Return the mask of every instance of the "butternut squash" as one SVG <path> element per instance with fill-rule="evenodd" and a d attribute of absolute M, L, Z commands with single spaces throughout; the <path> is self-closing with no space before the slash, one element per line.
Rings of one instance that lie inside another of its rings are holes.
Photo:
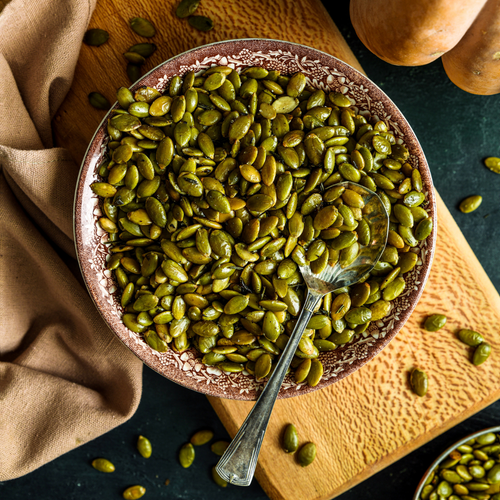
<path fill-rule="evenodd" d="M 448 76 L 455 85 L 470 93 L 484 95 L 488 95 L 500 93 L 500 0 L 488 0 L 475 21 L 457 45 L 442 57 L 443 66 Z"/>
<path fill-rule="evenodd" d="M 394 65 L 413 66 L 425 65 L 435 60 L 455 47 L 469 28 L 487 1 L 484 0 L 350 0 L 350 14 L 352 23 L 357 34 L 366 47 L 383 60 Z"/>

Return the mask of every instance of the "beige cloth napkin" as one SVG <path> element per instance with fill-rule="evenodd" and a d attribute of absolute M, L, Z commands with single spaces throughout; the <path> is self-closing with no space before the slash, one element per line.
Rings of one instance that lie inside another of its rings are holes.
<path fill-rule="evenodd" d="M 81 282 L 76 278 L 72 226 L 72 204 L 79 166 L 75 164 L 66 150 L 52 147 L 51 120 L 70 87 L 83 36 L 97 0 L 12 0 L 0 14 L 0 436 L 0 481 L 21 476 L 66 452 L 125 422 L 135 411 L 140 400 L 142 363 L 117 339 L 104 323 Z"/>

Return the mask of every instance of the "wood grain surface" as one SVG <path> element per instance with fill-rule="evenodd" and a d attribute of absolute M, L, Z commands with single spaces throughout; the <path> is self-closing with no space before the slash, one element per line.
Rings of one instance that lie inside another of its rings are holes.
<path fill-rule="evenodd" d="M 82 46 L 71 89 L 53 121 L 54 134 L 56 143 L 70 150 L 75 161 L 80 165 L 88 145 L 105 112 L 90 107 L 87 96 L 90 92 L 97 91 L 106 96 L 110 102 L 116 101 L 116 90 L 123 85 L 127 87 L 131 84 L 126 74 L 126 61 L 122 55 L 134 43 L 149 42 L 156 44 L 158 48 L 143 67 L 145 73 L 164 61 L 189 49 L 217 41 L 246 38 L 270 38 L 304 44 L 334 55 L 362 72 L 360 65 L 325 9 L 320 0 L 301 0 L 297 2 L 282 0 L 225 0 L 221 2 L 213 0 L 204 0 L 196 13 L 210 17 L 215 23 L 215 28 L 208 32 L 201 32 L 190 26 L 185 19 L 175 17 L 175 9 L 179 0 L 139 0 L 131 3 L 118 0 L 98 0 L 97 6 L 88 28 L 102 28 L 110 33 L 109 42 L 99 47 Z M 128 25 L 129 19 L 138 15 L 152 20 L 157 30 L 155 37 L 146 39 L 135 34 Z"/>
<path fill-rule="evenodd" d="M 443 203 L 438 197 L 439 234 L 433 268 L 423 296 L 407 325 L 380 355 L 349 377 L 321 391 L 277 403 L 259 459 L 257 478 L 270 498 L 289 500 L 315 500 L 332 498 L 441 433 L 500 397 L 497 375 L 500 371 L 500 358 L 494 356 L 479 368 L 471 365 L 469 349 L 456 339 L 455 332 L 464 327 L 480 330 L 496 350 L 500 348 L 498 328 L 500 317 L 500 298 Z M 151 41 L 159 47 L 143 69 L 148 71 L 164 60 L 195 46 L 226 39 L 250 37 L 276 38 L 305 44 L 335 55 L 360 70 L 360 66 L 319 0 L 288 2 L 284 0 L 226 0 L 222 2 L 203 0 L 199 13 L 214 18 L 217 27 L 209 33 L 200 33 L 174 15 L 176 1 L 144 0 L 128 3 L 117 0 L 100 0 L 89 27 L 105 28 L 110 34 L 109 43 L 97 48 L 83 45 L 70 93 L 54 119 L 54 131 L 57 145 L 68 148 L 79 165 L 88 144 L 104 113 L 90 107 L 86 98 L 90 91 L 99 91 L 113 101 L 117 87 L 128 85 L 122 53 L 131 45 L 145 40 L 134 34 L 128 27 L 128 19 L 135 16 L 147 17 L 155 22 L 158 33 Z M 302 443 L 311 440 L 318 444 L 318 456 L 313 465 L 303 470 L 279 448 L 279 434 L 288 422 L 296 423 Z M 209 398 L 211 403 L 231 435 L 235 434 L 251 407 L 250 403 Z M 408 373 L 415 365 L 427 371 L 430 378 L 430 388 L 427 397 L 419 398 L 409 391 Z M 426 332 L 420 327 L 426 315 L 434 312 L 446 313 L 449 319 L 445 329 L 435 333 Z"/>

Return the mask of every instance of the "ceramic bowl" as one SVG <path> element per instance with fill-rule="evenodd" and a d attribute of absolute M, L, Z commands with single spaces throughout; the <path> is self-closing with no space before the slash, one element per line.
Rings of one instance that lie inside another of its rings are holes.
<path fill-rule="evenodd" d="M 324 377 L 314 389 L 303 383 L 298 385 L 288 375 L 278 396 L 284 398 L 308 393 L 325 387 L 348 376 L 375 356 L 395 337 L 411 314 L 421 295 L 430 270 L 436 241 L 436 205 L 431 176 L 423 151 L 411 127 L 389 97 L 364 75 L 333 56 L 309 47 L 292 43 L 265 39 L 241 39 L 210 44 L 183 53 L 159 65 L 132 86 L 133 90 L 145 85 L 153 87 L 163 92 L 167 89 L 171 78 L 192 71 L 198 72 L 214 65 L 228 65 L 238 70 L 250 66 L 262 66 L 268 69 L 275 69 L 286 75 L 300 71 L 305 74 L 309 85 L 319 89 L 341 92 L 349 97 L 355 107 L 371 122 L 383 120 L 394 133 L 398 142 L 404 142 L 410 153 L 409 162 L 420 171 L 427 200 L 425 207 L 434 220 L 433 233 L 415 249 L 419 257 L 417 264 L 413 270 L 405 275 L 407 285 L 404 293 L 395 300 L 390 314 L 383 320 L 372 324 L 369 329 L 349 343 L 331 352 L 321 354 L 320 358 L 324 366 Z M 193 349 L 180 354 L 173 351 L 159 353 L 150 348 L 141 336 L 127 329 L 120 320 L 122 312 L 116 284 L 110 272 L 106 270 L 106 261 L 109 257 L 106 244 L 107 235 L 96 222 L 102 214 L 98 199 L 89 186 L 98 179 L 98 169 L 104 158 L 108 136 L 106 130 L 108 114 L 102 121 L 90 143 L 83 162 L 75 196 L 75 239 L 78 257 L 84 279 L 95 304 L 113 332 L 147 365 L 167 378 L 188 388 L 208 395 L 241 400 L 255 400 L 264 385 L 244 372 L 228 374 L 213 366 L 204 366 Z"/>
<path fill-rule="evenodd" d="M 418 485 L 415 493 L 412 500 L 419 500 L 423 489 L 432 473 L 439 465 L 442 462 L 447 458 L 450 453 L 458 447 L 466 443 L 471 439 L 474 439 L 484 434 L 490 433 L 500 433 L 500 426 L 495 426 L 478 431 L 467 436 L 458 441 L 449 447 L 440 455 L 435 459 L 429 467 L 420 481 Z"/>

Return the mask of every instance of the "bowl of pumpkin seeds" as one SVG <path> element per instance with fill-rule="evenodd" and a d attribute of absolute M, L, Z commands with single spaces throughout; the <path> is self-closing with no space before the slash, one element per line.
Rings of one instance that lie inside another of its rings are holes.
<path fill-rule="evenodd" d="M 310 265 L 315 273 L 328 266 L 348 266 L 370 240 L 370 228 L 364 216 L 366 209 L 359 194 L 338 184 L 347 181 L 378 193 L 390 217 L 388 243 L 378 264 L 358 283 L 326 295 L 312 316 L 281 389 L 280 397 L 292 397 L 325 387 L 349 375 L 378 354 L 401 329 L 415 307 L 429 274 L 436 240 L 436 206 L 430 170 L 414 132 L 392 101 L 368 78 L 335 57 L 303 45 L 266 39 L 248 39 L 215 43 L 183 53 L 161 64 L 130 87 L 118 88 L 117 100 L 96 131 L 83 161 L 75 197 L 75 241 L 82 274 L 92 298 L 113 332 L 148 366 L 185 387 L 214 396 L 246 400 L 256 400 L 285 346 L 302 306 L 306 290 L 299 266 Z"/>
<path fill-rule="evenodd" d="M 430 500 L 442 498 L 448 498 L 452 500 L 468 499 L 500 500 L 500 426 L 496 426 L 473 433 L 450 446 L 433 462 L 422 478 L 412 500 Z"/>

